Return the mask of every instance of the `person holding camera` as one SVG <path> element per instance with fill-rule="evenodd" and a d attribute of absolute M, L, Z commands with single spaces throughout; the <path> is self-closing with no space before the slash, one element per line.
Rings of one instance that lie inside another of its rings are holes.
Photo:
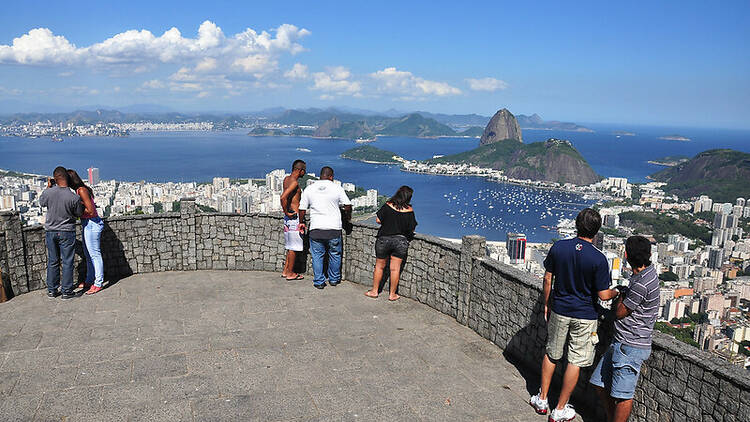
<path fill-rule="evenodd" d="M 608 421 L 626 422 L 632 410 L 632 403 L 642 364 L 650 356 L 654 324 L 658 316 L 660 301 L 660 284 L 657 272 L 651 261 L 651 242 L 643 236 L 631 236 L 625 242 L 625 257 L 633 272 L 628 285 L 612 304 L 615 331 L 613 341 L 600 360 L 590 379 L 605 405 Z"/>
<path fill-rule="evenodd" d="M 53 171 L 53 178 L 48 179 L 47 187 L 42 193 L 39 200 L 40 206 L 48 208 L 45 220 L 45 236 L 48 253 L 47 276 L 46 282 L 48 291 L 48 297 L 54 298 L 62 294 L 62 299 L 71 299 L 75 297 L 73 281 L 74 262 L 76 233 L 75 232 L 76 219 L 84 213 L 84 207 L 81 198 L 70 189 L 69 175 L 65 167 L 59 166 Z M 62 281 L 60 275 L 60 267 L 62 263 Z"/>

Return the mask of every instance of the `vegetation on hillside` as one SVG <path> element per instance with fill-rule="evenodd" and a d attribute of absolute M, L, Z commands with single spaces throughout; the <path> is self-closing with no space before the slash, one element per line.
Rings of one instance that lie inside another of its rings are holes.
<path fill-rule="evenodd" d="M 390 151 L 384 150 L 368 145 L 362 145 L 343 152 L 340 156 L 343 158 L 360 161 L 392 164 L 399 162 L 394 157 L 396 153 Z"/>
<path fill-rule="evenodd" d="M 621 223 L 633 227 L 638 234 L 653 235 L 657 241 L 664 242 L 669 234 L 680 234 L 691 239 L 697 239 L 707 244 L 711 242 L 711 232 L 708 228 L 693 224 L 692 220 L 687 219 L 683 220 L 674 218 L 663 214 L 659 214 L 651 212 L 641 212 L 629 211 L 620 214 L 620 219 Z"/>
<path fill-rule="evenodd" d="M 691 159 L 676 166 L 665 169 L 650 176 L 654 180 L 666 182 L 665 191 L 686 198 L 701 195 L 709 195 L 714 201 L 725 202 L 732 202 L 739 197 L 746 198 L 750 197 L 750 186 L 747 182 L 750 178 L 750 154 L 730 149 L 715 149 L 702 152 Z"/>

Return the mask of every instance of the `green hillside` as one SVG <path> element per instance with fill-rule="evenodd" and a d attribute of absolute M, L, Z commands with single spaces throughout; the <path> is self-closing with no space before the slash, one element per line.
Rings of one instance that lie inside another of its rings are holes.
<path fill-rule="evenodd" d="M 702 195 L 707 195 L 715 201 L 724 202 L 734 202 L 737 197 L 750 198 L 750 154 L 730 149 L 715 149 L 702 152 L 688 161 L 660 171 L 650 176 L 653 180 L 666 182 L 665 191 L 686 198 Z"/>

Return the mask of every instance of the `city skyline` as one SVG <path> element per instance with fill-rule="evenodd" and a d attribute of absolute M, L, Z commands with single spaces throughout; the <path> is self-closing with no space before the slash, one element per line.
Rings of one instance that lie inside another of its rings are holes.
<path fill-rule="evenodd" d="M 78 5 L 76 9 L 55 3 L 44 5 L 12 5 L 0 19 L 0 113 L 33 109 L 68 110 L 95 105 L 117 108 L 138 104 L 151 104 L 177 111 L 253 111 L 273 107 L 345 107 L 490 115 L 503 106 L 518 114 L 538 113 L 547 119 L 583 122 L 749 128 L 746 116 L 750 110 L 750 57 L 740 53 L 750 32 L 742 23 L 749 10 L 745 2 L 722 3 L 721 8 L 695 2 L 677 5 L 619 5 L 579 4 L 574 7 L 551 4 L 536 6 L 485 3 L 467 11 L 449 3 L 422 5 L 381 4 L 378 8 L 330 3 L 285 5 L 284 10 L 262 5 L 233 7 L 221 2 L 185 5 L 179 17 L 172 13 L 174 5 L 152 5 L 134 1 L 126 6 Z"/>

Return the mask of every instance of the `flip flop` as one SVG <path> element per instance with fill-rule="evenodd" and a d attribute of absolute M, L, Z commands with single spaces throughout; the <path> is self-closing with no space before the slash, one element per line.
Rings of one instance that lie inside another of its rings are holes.
<path fill-rule="evenodd" d="M 377 295 L 375 296 L 368 295 L 367 292 L 364 294 L 367 298 L 368 297 L 372 299 L 377 299 L 378 297 Z"/>
<path fill-rule="evenodd" d="M 304 279 L 304 276 L 300 274 L 297 274 L 297 276 L 293 278 L 286 278 L 287 281 L 301 280 Z"/>

